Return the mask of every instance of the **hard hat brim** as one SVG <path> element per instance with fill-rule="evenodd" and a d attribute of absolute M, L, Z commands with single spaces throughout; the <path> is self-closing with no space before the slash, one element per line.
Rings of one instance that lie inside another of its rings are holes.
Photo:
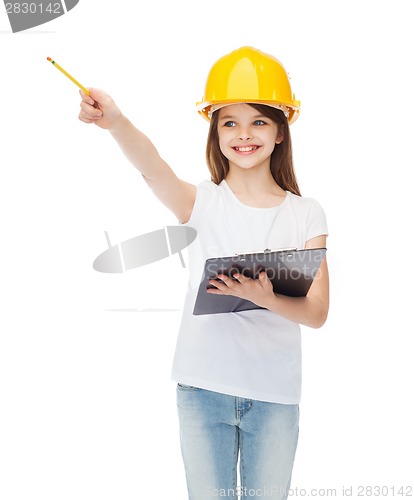
<path fill-rule="evenodd" d="M 274 102 L 253 100 L 234 100 L 226 102 L 197 102 L 196 104 L 198 113 L 202 115 L 207 121 L 210 121 L 212 114 L 216 111 L 226 106 L 245 103 L 246 104 L 263 104 L 283 111 L 290 125 L 296 121 L 300 113 L 300 101 L 296 100 L 295 99 L 294 104 L 290 105 Z"/>

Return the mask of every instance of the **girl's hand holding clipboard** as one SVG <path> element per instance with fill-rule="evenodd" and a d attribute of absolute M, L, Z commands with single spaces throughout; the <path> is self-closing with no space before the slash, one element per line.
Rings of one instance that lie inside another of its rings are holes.
<path fill-rule="evenodd" d="M 273 286 L 265 271 L 262 271 L 257 279 L 254 279 L 247 277 L 240 273 L 233 274 L 232 277 L 221 274 L 217 275 L 219 280 L 209 280 L 210 284 L 214 285 L 216 289 L 211 288 L 207 289 L 207 293 L 219 295 L 232 295 L 249 301 L 261 307 L 265 307 L 274 296 Z"/>

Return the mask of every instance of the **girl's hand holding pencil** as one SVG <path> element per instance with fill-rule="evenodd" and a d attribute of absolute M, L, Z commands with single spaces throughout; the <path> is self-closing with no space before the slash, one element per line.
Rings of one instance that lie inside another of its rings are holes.
<path fill-rule="evenodd" d="M 88 88 L 83 85 L 55 61 L 51 57 L 47 57 L 47 60 L 57 69 L 76 85 L 80 90 L 80 94 L 82 98 L 81 107 L 81 111 L 78 118 L 85 123 L 94 123 L 104 129 L 112 130 L 116 128 L 117 124 L 121 122 L 122 114 L 110 96 L 101 90 L 97 89 Z"/>
<path fill-rule="evenodd" d="M 81 110 L 79 114 L 79 119 L 86 123 L 94 123 L 101 128 L 111 130 L 115 129 L 120 122 L 123 116 L 121 112 L 111 97 L 103 91 L 98 89 L 88 88 L 89 96 L 82 90 L 79 91 L 82 98 L 81 105 L 80 103 Z"/>

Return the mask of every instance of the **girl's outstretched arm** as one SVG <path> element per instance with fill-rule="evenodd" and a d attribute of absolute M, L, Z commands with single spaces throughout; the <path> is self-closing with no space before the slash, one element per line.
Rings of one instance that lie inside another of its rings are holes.
<path fill-rule="evenodd" d="M 189 220 L 194 204 L 197 187 L 178 178 L 166 162 L 161 158 L 152 142 L 124 116 L 110 96 L 101 90 L 89 88 L 90 97 L 80 90 L 82 99 L 79 119 L 86 123 L 94 123 L 98 126 L 109 131 L 131 163 L 138 169 L 147 183 L 161 202 L 175 214 L 180 222 L 184 223 Z"/>

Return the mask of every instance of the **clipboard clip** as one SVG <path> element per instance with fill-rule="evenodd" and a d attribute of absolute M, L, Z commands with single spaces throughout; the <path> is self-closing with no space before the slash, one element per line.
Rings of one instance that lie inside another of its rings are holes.
<path fill-rule="evenodd" d="M 285 248 L 279 248 L 275 250 L 270 248 L 265 248 L 262 252 L 259 250 L 255 252 L 244 252 L 236 253 L 235 256 L 239 258 L 241 262 L 245 261 L 247 256 L 256 254 L 260 253 L 267 254 L 274 252 L 294 252 L 298 249 L 294 247 L 289 247 Z"/>
<path fill-rule="evenodd" d="M 237 252 L 236 251 L 235 256 L 242 258 L 242 257 L 246 257 L 247 255 L 251 255 L 259 253 L 268 254 L 274 252 L 290 252 L 295 251 L 298 249 L 295 247 L 285 247 L 287 248 L 283 248 L 273 249 L 267 248 L 262 251 L 244 252 Z"/>
<path fill-rule="evenodd" d="M 235 252 L 235 256 L 242 258 L 244 258 L 249 255 L 253 255 L 263 253 L 268 253 L 272 252 L 272 250 L 268 248 L 264 250 L 260 250 L 245 252 Z"/>

